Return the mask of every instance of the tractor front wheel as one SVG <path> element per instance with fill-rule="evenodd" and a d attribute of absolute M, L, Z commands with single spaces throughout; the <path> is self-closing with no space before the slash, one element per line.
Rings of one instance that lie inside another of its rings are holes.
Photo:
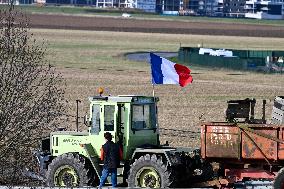
<path fill-rule="evenodd" d="M 89 180 L 87 174 L 88 171 L 85 168 L 85 164 L 84 159 L 80 159 L 80 157 L 72 154 L 64 154 L 62 155 L 57 157 L 49 164 L 48 169 L 46 175 L 46 185 L 52 187 L 81 187 L 87 185 L 87 184 Z"/>
<path fill-rule="evenodd" d="M 130 167 L 129 175 L 127 180 L 128 182 L 128 186 L 131 187 L 139 187 L 158 188 L 169 188 L 172 183 L 170 177 L 170 173 L 167 169 L 166 165 L 163 162 L 161 158 L 158 159 L 156 155 L 151 155 L 147 154 L 143 156 L 142 156 L 133 163 Z"/>

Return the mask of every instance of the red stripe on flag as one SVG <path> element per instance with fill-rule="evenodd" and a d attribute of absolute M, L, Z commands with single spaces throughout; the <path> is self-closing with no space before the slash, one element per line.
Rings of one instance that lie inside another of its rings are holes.
<path fill-rule="evenodd" d="M 176 71 L 179 76 L 179 83 L 181 87 L 183 87 L 190 83 L 192 83 L 193 79 L 191 75 L 190 74 L 191 70 L 187 67 L 179 64 L 175 64 L 174 67 Z"/>

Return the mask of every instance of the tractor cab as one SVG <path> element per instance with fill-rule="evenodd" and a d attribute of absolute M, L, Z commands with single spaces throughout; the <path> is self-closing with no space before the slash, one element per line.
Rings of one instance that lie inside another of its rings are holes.
<path fill-rule="evenodd" d="M 89 134 L 92 139 L 90 142 L 98 154 L 101 147 L 105 142 L 104 137 L 104 132 L 110 132 L 113 137 L 113 141 L 121 145 L 124 153 L 124 159 L 130 159 L 134 150 L 138 147 L 144 147 L 148 146 L 151 147 L 159 145 L 159 140 L 156 115 L 156 103 L 159 99 L 157 97 L 135 96 L 129 96 L 126 95 L 122 96 L 99 96 L 89 97 L 90 105 L 90 116 L 87 120 L 87 124 L 89 127 Z"/>

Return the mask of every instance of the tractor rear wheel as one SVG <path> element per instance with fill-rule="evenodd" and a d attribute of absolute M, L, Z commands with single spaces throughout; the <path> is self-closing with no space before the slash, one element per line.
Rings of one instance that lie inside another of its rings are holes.
<path fill-rule="evenodd" d="M 275 178 L 273 183 L 274 189 L 284 189 L 284 168 L 283 168 L 279 170 Z"/>
<path fill-rule="evenodd" d="M 85 167 L 85 163 L 84 159 L 79 159 L 81 158 L 77 155 L 71 154 L 64 154 L 62 155 L 57 157 L 49 164 L 48 169 L 46 175 L 46 185 L 52 187 L 81 187 L 87 185 L 89 180 L 90 180 L 87 175 L 88 171 Z"/>
<path fill-rule="evenodd" d="M 129 175 L 127 180 L 128 182 L 128 186 L 131 187 L 141 187 L 160 188 L 169 188 L 172 183 L 171 178 L 170 180 L 171 175 L 166 166 L 163 162 L 161 158 L 157 158 L 156 154 L 152 155 L 147 154 L 143 156 L 142 156 L 133 163 L 130 167 Z"/>

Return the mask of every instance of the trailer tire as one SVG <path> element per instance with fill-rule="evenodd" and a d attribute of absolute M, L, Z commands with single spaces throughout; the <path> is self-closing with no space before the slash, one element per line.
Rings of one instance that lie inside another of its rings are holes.
<path fill-rule="evenodd" d="M 150 155 L 151 154 L 147 154 L 143 156 L 142 156 L 138 159 L 135 160 L 135 161 L 130 167 L 129 175 L 127 180 L 128 184 L 128 187 L 136 187 L 165 188 L 169 188 L 172 183 L 171 174 L 164 163 L 163 164 L 162 158 L 157 158 L 156 154 Z"/>
<path fill-rule="evenodd" d="M 210 163 L 206 162 L 202 165 L 201 170 L 202 170 L 202 174 L 199 176 L 199 180 L 202 181 L 208 181 L 213 179 L 214 175 L 213 167 Z"/>
<path fill-rule="evenodd" d="M 57 157 L 49 164 L 48 169 L 46 173 L 46 185 L 50 187 L 58 187 L 56 186 L 63 187 L 61 186 L 70 187 L 81 187 L 87 185 L 89 180 L 90 180 L 87 175 L 88 175 L 88 171 L 85 167 L 85 160 L 78 155 L 77 155 L 69 153 L 68 154 L 64 154 Z"/>
<path fill-rule="evenodd" d="M 273 183 L 274 189 L 280 189 L 284 188 L 284 168 L 281 168 L 278 172 L 275 178 Z"/>

